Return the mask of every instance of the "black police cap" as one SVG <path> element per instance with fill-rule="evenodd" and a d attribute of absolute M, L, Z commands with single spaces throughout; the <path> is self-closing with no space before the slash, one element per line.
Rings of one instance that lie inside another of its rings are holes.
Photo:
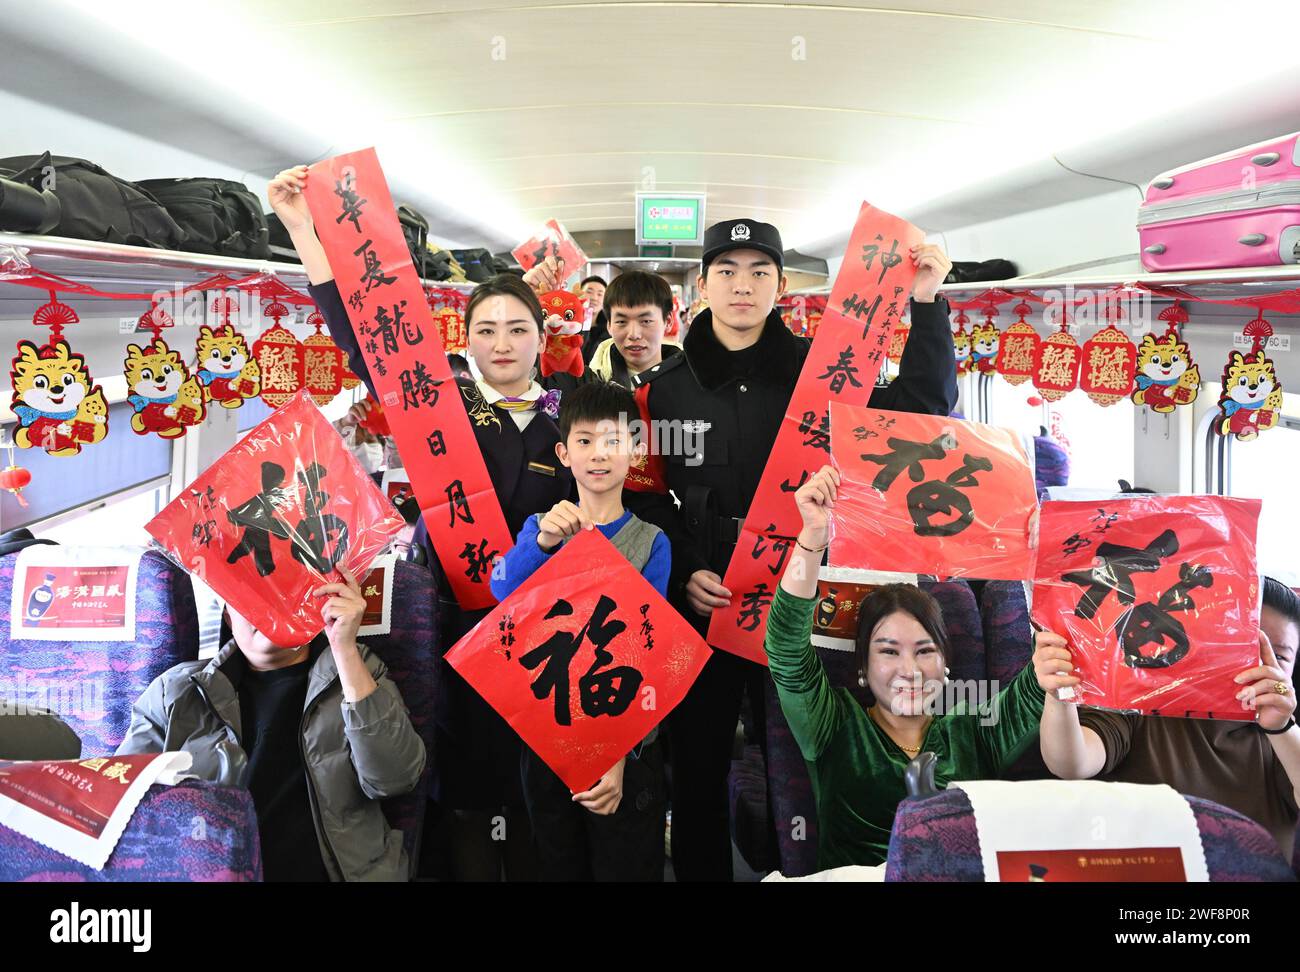
<path fill-rule="evenodd" d="M 783 267 L 783 247 L 779 232 L 774 225 L 749 219 L 736 219 L 717 223 L 707 228 L 704 237 L 702 263 L 706 269 L 718 256 L 727 251 L 742 248 L 758 250 L 772 257 L 780 271 Z"/>

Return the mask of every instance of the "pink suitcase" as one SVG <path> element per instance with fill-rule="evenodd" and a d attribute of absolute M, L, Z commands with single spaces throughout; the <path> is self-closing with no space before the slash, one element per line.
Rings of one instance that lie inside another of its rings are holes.
<path fill-rule="evenodd" d="M 1146 269 L 1155 272 L 1295 264 L 1300 263 L 1300 133 L 1294 133 L 1165 172 L 1151 182 L 1138 215 L 1142 263 Z"/>

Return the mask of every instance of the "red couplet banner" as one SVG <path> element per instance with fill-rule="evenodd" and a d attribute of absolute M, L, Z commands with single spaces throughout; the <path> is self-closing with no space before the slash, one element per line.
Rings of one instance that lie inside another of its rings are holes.
<path fill-rule="evenodd" d="M 1260 662 L 1258 638 L 1260 589 L 1256 563 L 1256 530 L 1261 501 L 1203 495 L 1166 497 L 1154 496 L 1083 502 L 1047 502 L 1042 507 L 1032 612 L 1035 624 L 1067 638 L 1081 681 L 1075 700 L 1088 705 L 1161 715 L 1254 721 L 1255 714 L 1236 700 L 1235 674 Z"/>
<path fill-rule="evenodd" d="M 702 639 L 600 533 L 586 530 L 573 539 L 457 643 L 445 658 L 575 793 L 589 789 L 673 710 L 697 677 L 711 651 Z"/>
<path fill-rule="evenodd" d="M 306 195 L 319 238 L 324 248 L 404 464 L 439 560 L 460 605 L 470 610 L 495 604 L 489 585 L 492 561 L 512 546 L 511 536 L 408 250 L 387 184 L 373 148 L 311 165 Z"/>
<path fill-rule="evenodd" d="M 1008 430 L 953 418 L 852 407 L 836 403 L 830 406 L 832 456 L 843 477 L 832 520 L 831 565 L 841 567 L 1019 581 L 1032 575 L 1031 521 L 1037 510 L 1036 490 L 1028 458 L 1018 436 Z"/>
<path fill-rule="evenodd" d="M 831 458 L 829 403 L 866 405 L 886 356 L 894 325 L 903 311 L 916 273 L 909 249 L 923 241 L 924 234 L 909 223 L 863 203 L 824 314 L 797 383 L 722 584 L 733 593 L 729 607 L 713 611 L 708 634 L 711 645 L 766 665 L 763 643 L 768 610 L 801 522 L 791 493 Z"/>
<path fill-rule="evenodd" d="M 323 629 L 322 600 L 309 592 L 322 584 L 339 582 L 336 565 L 344 566 L 361 581 L 378 555 L 405 524 L 303 389 L 226 453 L 145 526 L 172 558 L 193 572 L 275 644 L 287 648 L 305 644 Z"/>

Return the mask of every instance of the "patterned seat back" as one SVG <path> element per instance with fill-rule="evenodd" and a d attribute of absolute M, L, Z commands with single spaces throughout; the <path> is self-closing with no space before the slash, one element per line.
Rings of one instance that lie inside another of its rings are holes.
<path fill-rule="evenodd" d="M 419 859 L 419 847 L 427 801 L 428 786 L 435 760 L 435 727 L 434 714 L 436 659 L 440 653 L 437 610 L 433 579 L 428 568 L 408 561 L 397 561 L 395 565 L 391 629 L 388 635 L 361 636 L 360 640 L 384 662 L 407 707 L 411 722 L 426 746 L 426 767 L 420 782 L 411 793 L 384 801 L 384 812 L 391 826 L 401 830 L 413 873 Z"/>
<path fill-rule="evenodd" d="M 987 677 L 986 654 L 980 615 L 975 596 L 969 584 L 963 580 L 940 581 L 921 579 L 919 583 L 920 588 L 933 596 L 939 603 L 943 613 L 943 621 L 951 646 L 951 656 L 948 660 L 952 680 L 981 680 Z"/>
<path fill-rule="evenodd" d="M 186 781 L 172 787 L 154 785 L 144 797 L 101 872 L 87 866 L 0 825 L 0 882 L 25 881 L 50 881 L 249 882 L 262 880 L 262 866 L 256 814 L 251 796 L 246 790 L 222 787 L 199 781 Z"/>
<path fill-rule="evenodd" d="M 193 587 L 188 574 L 157 552 L 147 550 L 139 561 L 135 611 L 136 635 L 134 641 L 73 641 L 13 640 L 8 622 L 0 622 L 0 683 L 8 682 L 16 695 L 26 695 L 26 701 L 56 711 L 81 738 L 83 757 L 113 754 L 129 728 L 132 705 L 156 676 L 179 663 L 198 658 L 198 622 Z M 8 614 L 18 553 L 0 556 L 0 603 Z"/>
<path fill-rule="evenodd" d="M 984 873 L 975 820 L 967 794 L 962 789 L 950 788 L 930 797 L 910 798 L 900 803 L 891 833 L 886 868 L 886 881 L 960 882 L 984 881 Z M 1268 832 L 1260 825 L 1233 810 L 1197 797 L 1183 796 L 1192 808 L 1201 834 L 1210 881 L 1294 881 L 1296 877 Z"/>
<path fill-rule="evenodd" d="M 980 608 L 983 625 L 989 679 L 997 682 L 1004 689 L 1031 660 L 1033 649 L 1033 630 L 1029 620 L 1029 608 L 1024 587 L 1019 581 L 988 581 L 981 593 Z M 1043 762 L 1039 745 L 1032 745 L 1006 773 L 1004 778 L 1012 780 L 1046 779 L 1052 777 Z"/>

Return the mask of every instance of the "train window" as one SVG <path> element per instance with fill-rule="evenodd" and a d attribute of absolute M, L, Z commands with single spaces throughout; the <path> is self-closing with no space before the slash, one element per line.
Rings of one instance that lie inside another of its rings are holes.
<path fill-rule="evenodd" d="M 1300 481 L 1300 393 L 1286 393 L 1284 397 L 1283 418 L 1279 425 L 1249 442 L 1231 441 L 1227 491 L 1230 495 L 1263 499 L 1258 532 L 1258 560 L 1261 571 L 1290 584 L 1300 583 L 1300 559 L 1296 552 L 1300 545 L 1300 520 L 1294 507 L 1295 484 Z"/>
<path fill-rule="evenodd" d="M 58 543 L 72 545 L 92 542 L 97 545 L 114 546 L 127 545 L 148 546 L 151 538 L 144 527 L 167 503 L 167 485 L 165 481 L 139 492 L 131 491 L 123 497 L 113 500 L 99 501 L 71 516 L 58 518 L 49 525 L 33 524 L 33 533 L 40 537 L 53 540 Z"/>
<path fill-rule="evenodd" d="M 996 376 L 990 385 L 988 423 L 1009 428 L 1026 435 L 1036 436 L 1044 426 L 1059 434 L 1070 456 L 1070 487 L 1117 489 L 1120 478 L 1132 481 L 1134 472 L 1134 406 L 1126 399 L 1106 407 L 1100 406 L 1078 390 L 1047 406 L 1031 405 L 1028 399 L 1037 398 L 1037 391 L 1030 385 L 1013 386 Z"/>
<path fill-rule="evenodd" d="M 124 402 L 110 406 L 109 423 L 113 433 L 102 443 L 87 447 L 76 457 L 51 457 L 39 449 L 15 450 L 15 461 L 32 473 L 32 481 L 21 494 L 28 505 L 24 507 L 7 491 L 0 492 L 0 528 L 7 530 L 30 525 L 39 533 L 41 522 L 51 527 L 74 515 L 80 524 L 89 508 L 105 502 L 116 508 L 119 502 L 157 486 L 165 486 L 172 470 L 172 443 L 153 435 L 139 436 L 130 433 L 131 405 Z M 9 441 L 13 426 L 4 427 L 4 441 Z"/>

